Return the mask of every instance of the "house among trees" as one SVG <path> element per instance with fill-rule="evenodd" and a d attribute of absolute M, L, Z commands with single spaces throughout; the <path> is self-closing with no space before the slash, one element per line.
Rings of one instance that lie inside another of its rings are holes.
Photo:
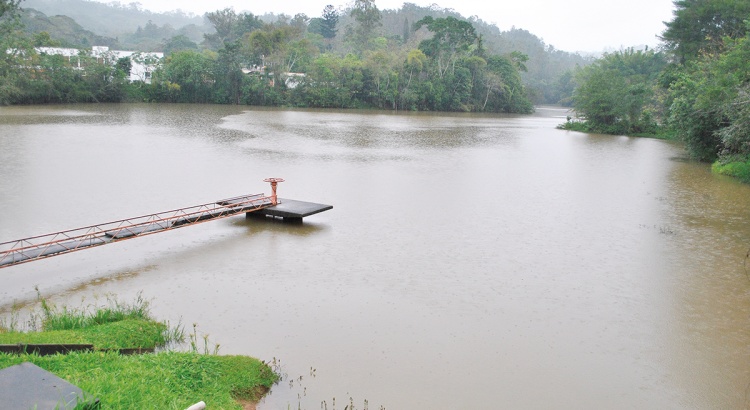
<path fill-rule="evenodd" d="M 164 53 L 158 52 L 143 52 L 112 50 L 105 46 L 93 46 L 90 52 L 73 48 L 45 47 L 38 47 L 34 49 L 40 54 L 53 55 L 60 55 L 66 57 L 73 67 L 81 68 L 81 56 L 88 56 L 96 58 L 97 62 L 102 64 L 107 63 L 113 66 L 118 65 L 127 65 L 129 61 L 129 81 L 134 82 L 139 81 L 150 84 L 152 74 L 159 66 L 164 56 Z"/>

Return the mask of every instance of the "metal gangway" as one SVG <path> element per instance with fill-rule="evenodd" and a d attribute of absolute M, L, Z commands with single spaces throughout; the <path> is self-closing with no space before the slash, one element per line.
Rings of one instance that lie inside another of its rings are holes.
<path fill-rule="evenodd" d="M 210 203 L 105 223 L 43 235 L 0 243 L 0 268 L 8 267 L 49 257 L 143 236 L 185 227 L 242 213 L 249 213 L 277 205 L 276 183 L 284 181 L 280 178 L 268 178 L 265 182 L 271 182 L 273 193 L 270 197 L 263 194 L 252 194 L 229 198 Z"/>

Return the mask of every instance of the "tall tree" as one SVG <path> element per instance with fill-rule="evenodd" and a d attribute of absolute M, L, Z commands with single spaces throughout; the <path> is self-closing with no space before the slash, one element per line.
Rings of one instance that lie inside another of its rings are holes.
<path fill-rule="evenodd" d="M 234 41 L 233 34 L 234 28 L 238 21 L 238 17 L 233 8 L 227 8 L 213 12 L 206 13 L 205 17 L 213 26 L 216 33 L 204 34 L 205 43 L 212 49 L 217 50 L 222 47 L 225 43 Z"/>
<path fill-rule="evenodd" d="M 698 56 L 703 53 L 717 55 L 723 51 L 725 38 L 737 39 L 744 36 L 748 27 L 746 22 L 750 13 L 750 1 L 746 0 L 675 0 L 674 4 L 676 8 L 673 21 L 665 23 L 667 27 L 662 37 L 668 47 L 672 49 L 682 62 Z"/>
<path fill-rule="evenodd" d="M 476 42 L 477 36 L 474 27 L 468 22 L 451 17 L 434 19 L 429 15 L 416 23 L 415 26 L 418 29 L 424 26 L 434 34 L 431 39 L 424 40 L 420 43 L 419 47 L 426 55 L 435 59 L 437 66 L 439 76 L 442 77 L 450 70 L 454 70 L 455 64 L 459 57 L 466 54 L 471 46 Z"/>
<path fill-rule="evenodd" d="M 20 0 L 0 0 L 0 51 L 0 94 L 0 104 L 13 102 L 15 96 L 19 94 L 20 90 L 17 85 L 19 80 L 23 78 L 19 69 L 21 60 L 24 54 L 24 49 L 31 49 L 31 44 L 24 44 L 24 40 L 21 30 L 21 26 L 19 14 L 19 8 Z"/>
<path fill-rule="evenodd" d="M 370 41 L 375 37 L 376 31 L 381 25 L 382 16 L 380 11 L 375 4 L 375 0 L 355 0 L 350 15 L 355 20 L 356 25 L 353 31 L 353 40 L 360 51 L 368 49 Z"/>
<path fill-rule="evenodd" d="M 19 5 L 22 0 L 0 0 L 0 18 L 5 17 L 6 14 L 11 15 L 9 14 L 17 13 L 19 9 Z"/>
<path fill-rule="evenodd" d="M 333 5 L 327 5 L 324 9 L 322 15 L 322 22 L 321 35 L 327 39 L 331 39 L 335 37 L 337 32 L 337 25 L 339 20 L 339 16 L 338 12 Z"/>
<path fill-rule="evenodd" d="M 244 75 L 241 69 L 240 45 L 238 41 L 230 44 L 226 44 L 218 53 L 214 68 L 215 88 L 215 101 L 219 103 L 230 104 L 240 104 L 242 96 L 242 84 Z"/>
<path fill-rule="evenodd" d="M 187 36 L 183 35 L 178 35 L 172 37 L 163 44 L 163 50 L 165 55 L 169 55 L 175 52 L 185 50 L 191 50 L 198 51 L 198 45 L 194 42 L 190 40 Z"/>
<path fill-rule="evenodd" d="M 205 43 L 210 48 L 217 50 L 226 44 L 235 42 L 242 38 L 245 33 L 251 32 L 262 27 L 263 25 L 259 18 L 250 13 L 244 13 L 238 14 L 231 8 L 224 9 L 208 13 L 204 16 L 214 27 L 216 33 L 204 34 Z"/>
<path fill-rule="evenodd" d="M 158 71 L 153 83 L 173 84 L 177 85 L 178 92 L 174 101 L 179 102 L 206 103 L 213 102 L 212 90 L 215 80 L 213 68 L 214 60 L 205 53 L 189 50 L 175 51 L 166 59 L 163 69 Z"/>

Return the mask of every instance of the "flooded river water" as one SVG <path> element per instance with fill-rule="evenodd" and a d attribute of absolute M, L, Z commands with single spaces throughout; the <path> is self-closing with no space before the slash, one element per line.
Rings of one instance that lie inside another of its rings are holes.
<path fill-rule="evenodd" d="M 263 178 L 281 176 L 280 197 L 334 205 L 333 210 L 306 218 L 301 226 L 236 217 L 1 269 L 0 306 L 35 298 L 34 286 L 57 303 L 80 307 L 114 293 L 124 302 L 140 293 L 151 301 L 155 317 L 198 327 L 225 354 L 244 354 L 279 362 L 286 379 L 272 389 L 260 409 L 333 409 L 354 403 L 356 409 L 639 408 L 669 409 L 748 408 L 750 376 L 750 280 L 745 262 L 750 242 L 750 187 L 710 173 L 709 166 L 688 161 L 681 145 L 658 140 L 584 134 L 554 129 L 566 116 L 564 109 L 540 108 L 531 116 L 252 109 L 244 106 L 156 105 L 87 105 L 0 108 L 0 242 L 198 204 L 247 193 L 271 193 Z"/>

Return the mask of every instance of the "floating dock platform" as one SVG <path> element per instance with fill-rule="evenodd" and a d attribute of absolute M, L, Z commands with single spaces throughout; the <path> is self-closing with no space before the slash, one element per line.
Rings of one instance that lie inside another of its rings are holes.
<path fill-rule="evenodd" d="M 276 205 L 268 207 L 251 212 L 246 212 L 247 218 L 268 217 L 281 218 L 286 222 L 292 222 L 301 223 L 304 217 L 312 215 L 332 209 L 333 205 L 328 205 L 281 198 L 279 198 Z"/>

